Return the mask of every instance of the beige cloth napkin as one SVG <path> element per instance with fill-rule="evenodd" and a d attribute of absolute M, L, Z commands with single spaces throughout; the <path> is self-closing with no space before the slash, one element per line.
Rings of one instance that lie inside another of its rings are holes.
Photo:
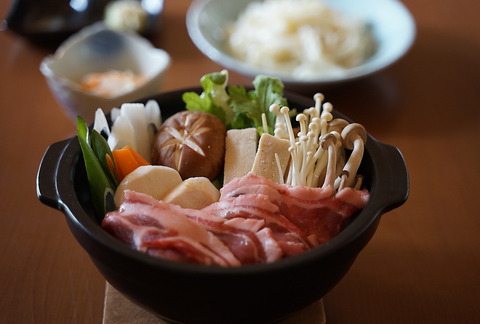
<path fill-rule="evenodd" d="M 169 324 L 132 303 L 107 283 L 106 286 L 103 324 Z M 296 324 L 300 323 L 305 324 L 325 324 L 326 321 L 322 299 L 285 320 L 278 323 L 279 324 Z"/>

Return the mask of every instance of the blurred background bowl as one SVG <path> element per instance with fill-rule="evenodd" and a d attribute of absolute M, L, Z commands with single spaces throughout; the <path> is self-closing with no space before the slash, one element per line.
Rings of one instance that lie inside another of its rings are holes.
<path fill-rule="evenodd" d="M 99 22 L 84 28 L 64 41 L 53 55 L 49 55 L 42 60 L 40 68 L 54 96 L 67 115 L 75 119 L 77 116 L 81 116 L 89 123 L 93 122 L 94 113 L 97 108 L 101 108 L 108 113 L 113 107 L 117 107 L 123 103 L 130 102 L 158 93 L 170 64 L 170 55 L 163 50 L 156 48 L 145 38 L 134 32 L 128 31 L 122 32 L 109 29 Z M 95 94 L 84 90 L 81 85 L 82 80 L 88 73 L 105 73 L 113 70 L 122 71 L 130 71 L 136 75 L 143 75 L 147 80 L 132 90 L 110 97 Z"/>
<path fill-rule="evenodd" d="M 295 79 L 292 75 L 257 67 L 232 57 L 226 48 L 226 37 L 225 26 L 236 19 L 246 6 L 255 0 L 238 0 L 234 1 L 212 0 L 194 0 L 187 13 L 186 23 L 189 34 L 193 42 L 207 57 L 228 69 L 242 74 L 251 77 L 261 74 L 280 77 L 285 84 L 287 90 L 293 91 L 307 87 L 311 88 L 354 80 L 365 77 L 386 68 L 397 61 L 405 55 L 414 42 L 416 31 L 414 19 L 406 7 L 399 0 L 323 0 L 325 4 L 337 12 L 361 18 L 369 25 L 377 46 L 375 53 L 361 65 L 347 70 L 342 76 L 320 75 L 310 80 Z"/>
<path fill-rule="evenodd" d="M 238 267 L 223 267 L 186 264 L 153 257 L 135 250 L 118 240 L 101 228 L 93 207 L 85 167 L 78 140 L 74 137 L 52 144 L 45 153 L 37 177 L 37 194 L 41 202 L 64 213 L 71 232 L 86 251 L 99 271 L 114 288 L 136 304 L 163 319 L 172 323 L 204 324 L 241 324 L 272 323 L 287 317 L 319 300 L 335 287 L 348 271 L 358 255 L 374 235 L 383 213 L 402 205 L 407 199 L 409 188 L 408 172 L 402 155 L 395 147 L 379 142 L 369 135 L 365 147 L 365 154 L 359 171 L 365 178 L 364 184 L 370 192 L 370 199 L 365 208 L 352 217 L 346 228 L 330 241 L 302 254 L 267 264 L 246 265 Z M 151 99 L 156 100 L 160 106 L 164 120 L 185 107 L 182 97 L 183 93 L 193 91 L 201 94 L 202 88 L 190 88 L 163 93 L 144 99 L 144 103 Z M 286 92 L 289 107 L 301 110 L 311 106 L 313 99 Z M 334 117 L 349 119 L 334 109 Z"/>
<path fill-rule="evenodd" d="M 5 18 L 1 24 L 0 30 L 4 29 L 15 33 L 23 37 L 38 46 L 53 47 L 57 47 L 70 36 L 83 28 L 99 21 L 102 21 L 107 14 L 106 9 L 108 5 L 113 4 L 114 0 L 97 0 L 93 1 L 77 0 L 66 1 L 64 0 L 11 0 L 9 10 Z M 150 36 L 156 33 L 159 28 L 159 24 L 163 10 L 164 0 L 151 0 L 147 1 L 137 0 L 140 6 L 144 9 L 147 14 L 147 21 L 148 27 L 141 32 L 145 36 Z"/>

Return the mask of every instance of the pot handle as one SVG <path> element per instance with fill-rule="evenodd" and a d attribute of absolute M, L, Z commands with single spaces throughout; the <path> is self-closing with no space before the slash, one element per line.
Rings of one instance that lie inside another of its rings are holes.
<path fill-rule="evenodd" d="M 57 189 L 57 176 L 59 164 L 70 141 L 69 139 L 52 144 L 48 147 L 41 161 L 37 174 L 36 185 L 37 197 L 42 203 L 50 207 L 60 210 L 60 198 Z"/>
<path fill-rule="evenodd" d="M 382 187 L 388 188 L 388 192 L 383 203 L 384 205 L 382 212 L 384 213 L 392 210 L 404 204 L 408 197 L 409 193 L 409 177 L 407 167 L 403 155 L 397 147 L 384 143 L 378 142 L 381 151 L 383 156 L 383 162 L 378 164 L 379 168 L 377 176 L 382 182 Z"/>

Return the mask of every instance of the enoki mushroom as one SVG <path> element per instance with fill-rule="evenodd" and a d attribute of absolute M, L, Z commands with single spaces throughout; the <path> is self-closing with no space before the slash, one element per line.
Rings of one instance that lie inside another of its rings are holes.
<path fill-rule="evenodd" d="M 367 139 L 364 127 L 357 123 L 350 123 L 343 119 L 333 117 L 332 113 L 333 107 L 331 103 L 327 102 L 323 103 L 324 97 L 321 93 L 316 93 L 314 97 L 315 105 L 296 115 L 296 120 L 300 126 L 296 135 L 289 116 L 290 109 L 286 107 L 280 107 L 274 103 L 269 109 L 277 115 L 274 133 L 276 137 L 289 140 L 290 144 L 289 150 L 291 157 L 289 165 L 285 173 L 277 182 L 293 185 L 299 185 L 313 187 L 330 187 L 334 190 L 340 190 L 346 187 L 351 187 L 357 189 L 361 186 L 363 177 L 357 174 L 364 152 L 364 145 Z M 351 151 L 350 157 L 346 158 L 346 149 Z M 278 167 L 281 171 L 280 164 Z"/>

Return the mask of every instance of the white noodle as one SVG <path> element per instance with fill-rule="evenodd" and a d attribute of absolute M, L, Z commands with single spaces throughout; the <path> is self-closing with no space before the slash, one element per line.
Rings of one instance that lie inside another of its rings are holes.
<path fill-rule="evenodd" d="M 345 70 L 360 65 L 374 52 L 374 40 L 365 23 L 359 19 L 341 14 L 329 8 L 321 0 L 266 0 L 262 2 L 253 2 L 248 5 L 235 22 L 227 27 L 228 36 L 228 46 L 232 55 L 241 60 L 262 68 L 288 73 L 295 79 L 311 79 L 323 75 L 337 76 L 343 74 Z"/>

